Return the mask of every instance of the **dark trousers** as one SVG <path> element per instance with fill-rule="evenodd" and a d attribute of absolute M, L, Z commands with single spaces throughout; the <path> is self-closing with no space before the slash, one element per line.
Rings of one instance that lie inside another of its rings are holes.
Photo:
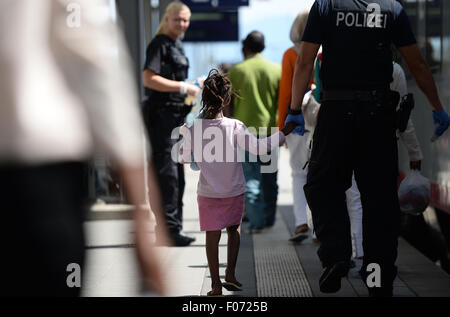
<path fill-rule="evenodd" d="M 313 147 L 306 184 L 304 188 L 308 203 L 311 209 L 314 226 L 317 236 L 321 243 L 318 254 L 323 266 L 329 266 L 337 262 L 350 260 L 352 252 L 350 226 L 346 203 L 345 192 L 351 185 L 352 171 L 354 171 L 357 184 L 360 191 L 363 210 L 363 242 L 364 256 L 362 272 L 364 278 L 367 265 L 374 262 L 380 265 L 382 286 L 391 287 L 396 271 L 394 265 L 396 259 L 400 220 L 400 212 L 397 191 L 398 160 L 395 127 L 395 108 L 388 102 L 324 102 L 319 112 L 317 125 L 313 138 Z"/>
<path fill-rule="evenodd" d="M 170 233 L 174 234 L 182 230 L 183 204 L 182 200 L 184 192 L 185 185 L 184 166 L 172 160 L 171 155 L 172 149 L 180 139 L 171 139 L 172 130 L 184 124 L 186 112 L 176 112 L 171 109 L 165 110 L 146 103 L 144 106 L 144 119 L 152 148 L 152 157 L 154 166 L 162 197 L 163 208 L 165 213 L 165 222 Z M 164 221 L 161 219 L 157 219 L 157 232 L 159 227 Z"/>
<path fill-rule="evenodd" d="M 0 263 L 0 271 L 2 275 L 0 296 L 79 296 L 80 288 L 69 288 L 66 280 L 74 270 L 67 266 L 72 263 L 77 264 L 81 267 L 80 273 L 83 278 L 84 246 L 85 248 L 83 229 L 84 210 L 83 205 L 84 200 L 83 189 L 88 185 L 83 175 L 84 167 L 82 163 L 66 163 L 32 167 L 0 166 L 0 193 L 2 208 L 2 218 L 0 230 L 0 238 L 2 242 L 2 259 Z"/>

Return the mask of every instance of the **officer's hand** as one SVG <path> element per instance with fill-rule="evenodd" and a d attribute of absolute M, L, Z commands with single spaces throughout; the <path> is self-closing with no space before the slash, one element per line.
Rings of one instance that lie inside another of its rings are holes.
<path fill-rule="evenodd" d="M 441 110 L 437 112 L 433 110 L 433 118 L 435 126 L 435 136 L 436 138 L 442 135 L 448 128 L 450 124 L 450 118 L 444 109 Z"/>
<path fill-rule="evenodd" d="M 293 133 L 300 135 L 304 135 L 305 131 L 305 123 L 303 114 L 294 115 L 290 114 L 288 114 L 286 119 L 285 122 L 285 126 L 290 122 L 295 122 L 297 125 L 293 131 Z"/>
<path fill-rule="evenodd" d="M 286 123 L 282 130 L 281 130 L 285 136 L 289 134 L 297 127 L 297 123 L 296 123 L 292 121 L 291 121 L 287 123 Z"/>
<path fill-rule="evenodd" d="M 187 91 L 186 92 L 188 95 L 196 97 L 198 96 L 201 90 L 199 87 L 194 84 L 188 82 L 184 83 L 186 84 Z"/>
<path fill-rule="evenodd" d="M 416 170 L 420 171 L 421 169 L 421 162 L 420 160 L 418 161 L 410 161 L 410 169 L 412 170 Z"/>

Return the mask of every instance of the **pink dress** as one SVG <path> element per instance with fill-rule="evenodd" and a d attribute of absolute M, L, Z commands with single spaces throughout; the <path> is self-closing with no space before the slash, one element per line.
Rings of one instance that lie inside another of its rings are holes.
<path fill-rule="evenodd" d="M 268 137 L 259 139 L 252 135 L 241 121 L 224 117 L 217 119 L 197 119 L 191 128 L 183 126 L 179 132 L 184 136 L 179 153 L 179 163 L 190 163 L 192 155 L 200 170 L 200 175 L 197 189 L 199 210 L 200 227 L 201 231 L 212 231 L 221 230 L 227 227 L 240 224 L 244 208 L 244 194 L 246 190 L 246 185 L 242 167 L 243 155 L 244 150 L 248 151 L 253 154 L 265 154 L 277 147 L 286 140 L 284 134 L 279 131 Z"/>

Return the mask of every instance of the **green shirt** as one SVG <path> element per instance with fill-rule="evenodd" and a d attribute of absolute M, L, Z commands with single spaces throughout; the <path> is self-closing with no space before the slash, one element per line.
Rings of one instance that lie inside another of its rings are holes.
<path fill-rule="evenodd" d="M 270 127 L 277 127 L 277 112 L 278 92 L 281 75 L 281 65 L 265 60 L 259 53 L 249 57 L 244 61 L 232 67 L 229 71 L 228 75 L 234 89 L 242 98 L 234 97 L 234 118 L 240 120 L 248 127 L 253 127 L 257 129 L 264 127 L 268 128 L 267 134 L 271 134 Z"/>

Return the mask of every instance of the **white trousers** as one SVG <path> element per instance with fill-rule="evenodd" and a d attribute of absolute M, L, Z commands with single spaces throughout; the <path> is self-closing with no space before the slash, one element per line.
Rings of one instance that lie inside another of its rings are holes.
<path fill-rule="evenodd" d="M 295 221 L 295 227 L 309 223 L 307 213 L 307 203 L 303 188 L 306 183 L 307 177 L 307 168 L 303 169 L 309 157 L 309 152 L 307 144 L 308 139 L 308 135 L 300 136 L 291 132 L 286 138 L 286 142 L 290 153 L 290 163 L 292 174 L 293 201 L 294 200 L 293 210 Z"/>
<path fill-rule="evenodd" d="M 348 212 L 350 220 L 351 228 L 352 241 L 353 257 L 363 257 L 363 248 L 362 243 L 363 239 L 362 234 L 362 219 L 363 215 L 362 210 L 362 206 L 360 194 L 353 173 L 352 178 L 352 185 L 346 192 L 346 199 Z"/>
<path fill-rule="evenodd" d="M 291 133 L 286 138 L 286 140 L 290 154 L 290 164 L 292 171 L 293 195 L 294 204 L 293 209 L 296 227 L 306 223 L 313 230 L 313 226 L 311 212 L 308 206 L 304 192 L 303 187 L 306 183 L 307 177 L 307 168 L 303 169 L 309 158 L 309 154 L 308 135 L 301 136 Z M 353 174 L 352 176 L 352 186 L 346 192 L 346 199 L 351 227 L 353 257 L 363 257 L 362 236 L 362 206 L 359 191 Z M 312 237 L 316 238 L 314 232 Z"/>

